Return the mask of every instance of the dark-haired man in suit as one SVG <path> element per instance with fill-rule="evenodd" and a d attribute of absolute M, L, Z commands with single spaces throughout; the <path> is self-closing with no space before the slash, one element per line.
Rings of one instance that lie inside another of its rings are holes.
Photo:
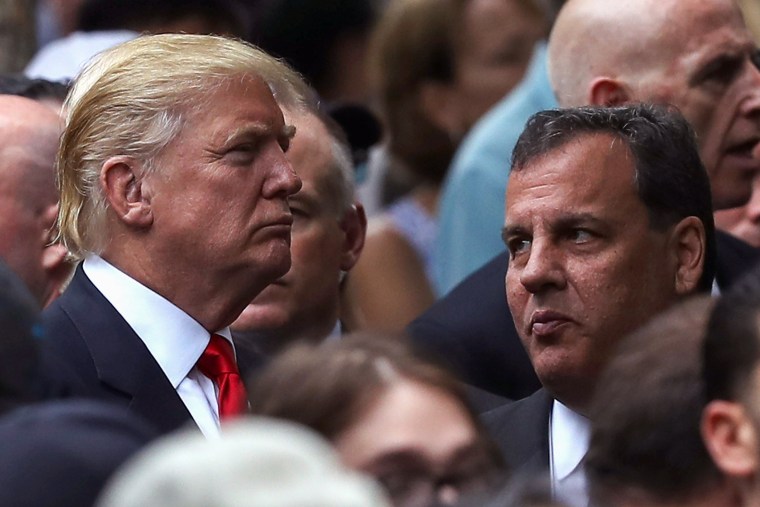
<path fill-rule="evenodd" d="M 709 181 L 697 151 L 693 133 L 680 113 L 656 106 L 642 105 L 617 108 L 576 108 L 539 112 L 530 119 L 515 148 L 508 190 L 503 238 L 510 254 L 505 293 L 519 335 L 543 388 L 527 399 L 490 411 L 483 416 L 500 446 L 508 463 L 517 470 L 549 471 L 555 495 L 578 506 L 586 503 L 582 460 L 588 445 L 590 404 L 600 373 L 609 361 L 620 339 L 684 296 L 699 290 L 711 290 L 715 259 L 714 232 Z"/>

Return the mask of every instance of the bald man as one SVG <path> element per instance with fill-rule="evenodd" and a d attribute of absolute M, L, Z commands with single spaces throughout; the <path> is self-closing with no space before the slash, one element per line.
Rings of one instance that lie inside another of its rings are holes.
<path fill-rule="evenodd" d="M 43 306 L 55 297 L 69 270 L 65 262 L 65 248 L 59 244 L 51 244 L 51 229 L 55 221 L 57 210 L 57 197 L 53 168 L 61 126 L 59 117 L 49 108 L 30 99 L 6 95 L 0 95 L 0 161 L 0 257 L 25 283 L 39 304 Z"/>
<path fill-rule="evenodd" d="M 760 139 L 760 75 L 756 48 L 738 7 L 732 0 L 641 0 L 626 2 L 610 2 L 603 0 L 570 0 L 561 12 L 551 35 L 549 47 L 549 75 L 560 105 L 565 107 L 585 104 L 614 105 L 636 101 L 672 103 L 681 110 L 697 133 L 701 157 L 710 175 L 714 209 L 724 209 L 744 204 L 750 198 L 752 177 L 760 168 L 760 161 L 751 154 Z"/>

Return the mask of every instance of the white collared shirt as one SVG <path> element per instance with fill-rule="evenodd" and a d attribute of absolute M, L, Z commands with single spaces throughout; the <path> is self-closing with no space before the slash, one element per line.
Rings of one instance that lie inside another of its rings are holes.
<path fill-rule="evenodd" d="M 84 261 L 83 270 L 90 280 L 142 340 L 176 391 L 206 438 L 219 436 L 219 423 L 217 389 L 213 381 L 202 374 L 195 366 L 210 340 L 210 333 L 195 320 L 169 301 L 116 268 L 98 256 L 90 256 Z M 229 327 L 215 333 L 224 337 L 232 343 Z"/>
<path fill-rule="evenodd" d="M 588 450 L 590 435 L 590 423 L 587 418 L 573 411 L 558 401 L 554 400 L 549 424 L 550 470 L 553 496 L 558 499 L 574 507 L 586 507 L 588 503 L 588 496 L 585 473 L 582 465 L 582 461 Z"/>

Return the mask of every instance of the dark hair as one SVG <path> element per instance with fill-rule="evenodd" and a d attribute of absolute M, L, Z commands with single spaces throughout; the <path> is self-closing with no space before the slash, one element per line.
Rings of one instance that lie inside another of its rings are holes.
<path fill-rule="evenodd" d="M 87 32 L 92 31 L 126 29 L 142 32 L 146 31 L 150 32 L 177 21 L 192 18 L 202 19 L 210 33 L 243 36 L 247 28 L 239 20 L 245 17 L 241 6 L 234 0 L 85 0 L 79 12 L 78 29 Z"/>
<path fill-rule="evenodd" d="M 51 81 L 44 79 L 34 79 L 18 74 L 0 74 L 0 94 L 7 95 L 12 95 L 24 97 L 34 100 L 51 99 L 58 100 L 63 103 L 69 88 L 69 85 L 63 82 Z"/>
<path fill-rule="evenodd" d="M 326 88 L 331 85 L 333 52 L 343 38 L 354 36 L 367 36 L 375 23 L 377 12 L 374 0 L 263 0 L 257 9 L 252 41 L 268 53 L 283 58 L 309 81 L 316 90 L 323 94 Z"/>
<path fill-rule="evenodd" d="M 756 266 L 718 300 L 709 321 L 703 355 L 703 376 L 707 399 L 737 400 L 741 395 L 760 359 L 760 266 Z"/>
<path fill-rule="evenodd" d="M 722 477 L 708 454 L 700 434 L 701 414 L 706 402 L 700 376 L 700 358 L 709 312 L 714 302 L 709 296 L 697 296 L 675 306 L 623 340 L 615 355 L 600 379 L 590 413 L 592 424 L 591 438 L 585 464 L 591 498 L 598 505 L 613 506 L 622 500 L 644 496 L 656 502 L 681 503 L 715 487 Z"/>
<path fill-rule="evenodd" d="M 648 210 L 651 228 L 662 230 L 689 216 L 695 216 L 703 222 L 706 238 L 706 254 L 699 289 L 706 291 L 711 290 L 715 269 L 715 235 L 709 178 L 699 157 L 694 133 L 688 123 L 678 111 L 671 107 L 648 104 L 639 104 L 623 107 L 599 107 L 593 106 L 550 110 L 537 113 L 530 118 L 514 149 L 512 157 L 512 171 L 521 171 L 534 160 L 584 135 L 609 134 L 623 141 L 634 158 L 634 183 L 639 197 Z"/>

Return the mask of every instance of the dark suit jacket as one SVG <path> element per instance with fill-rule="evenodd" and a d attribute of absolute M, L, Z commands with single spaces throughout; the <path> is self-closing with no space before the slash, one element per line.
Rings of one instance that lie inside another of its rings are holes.
<path fill-rule="evenodd" d="M 508 262 L 507 252 L 503 252 L 461 283 L 408 326 L 407 332 L 415 346 L 450 368 L 464 381 L 481 389 L 512 399 L 522 399 L 535 391 L 541 386 L 518 336 L 507 305 L 504 281 Z"/>
<path fill-rule="evenodd" d="M 507 252 L 494 258 L 460 284 L 409 325 L 407 331 L 416 345 L 452 368 L 465 382 L 490 392 L 513 399 L 523 398 L 538 389 L 540 385 L 515 329 L 506 301 L 504 281 L 508 262 Z M 717 261 L 716 278 L 721 289 L 725 290 L 760 260 L 760 250 L 724 232 L 717 231 Z"/>
<path fill-rule="evenodd" d="M 127 406 L 129 410 L 141 416 L 162 433 L 170 432 L 193 421 L 189 412 L 158 364 L 142 341 L 125 321 L 85 275 L 80 264 L 69 287 L 43 314 L 45 337 L 41 344 L 45 396 L 49 398 L 70 397 L 82 397 L 103 399 Z M 239 365 L 242 375 L 253 365 L 238 354 Z"/>
<path fill-rule="evenodd" d="M 553 399 L 545 389 L 540 389 L 529 397 L 492 410 L 483 414 L 481 418 L 498 445 L 510 470 L 515 473 L 535 474 L 549 471 L 549 420 Z"/>

